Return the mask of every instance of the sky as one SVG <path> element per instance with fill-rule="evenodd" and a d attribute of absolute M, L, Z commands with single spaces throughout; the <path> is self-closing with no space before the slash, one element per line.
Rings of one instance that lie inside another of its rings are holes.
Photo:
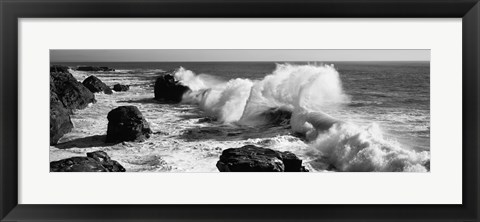
<path fill-rule="evenodd" d="M 51 62 L 190 62 L 253 61 L 270 61 L 279 62 L 286 61 L 290 62 L 299 61 L 430 61 L 430 50 L 426 49 L 414 50 L 407 50 L 403 49 L 397 50 L 371 50 L 367 49 L 347 50 L 339 50 L 309 49 L 305 50 L 275 49 L 78 49 L 70 50 L 62 49 L 60 50 L 50 50 L 50 56 Z"/>

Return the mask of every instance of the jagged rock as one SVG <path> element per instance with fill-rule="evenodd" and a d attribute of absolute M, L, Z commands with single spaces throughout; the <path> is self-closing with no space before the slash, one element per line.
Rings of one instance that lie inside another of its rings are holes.
<path fill-rule="evenodd" d="M 184 93 L 190 90 L 189 87 L 183 85 L 178 81 L 177 81 L 173 75 L 169 74 L 164 75 L 157 78 L 155 83 L 154 90 L 155 99 L 157 100 L 177 103 L 181 101 Z"/>
<path fill-rule="evenodd" d="M 93 152 L 87 153 L 87 157 L 93 158 L 94 159 L 102 164 L 102 166 L 106 168 L 109 172 L 125 172 L 125 170 L 123 166 L 121 165 L 116 161 L 111 159 L 105 152 L 101 151 L 95 151 L 97 152 Z"/>
<path fill-rule="evenodd" d="M 113 90 L 118 92 L 123 91 L 127 91 L 129 90 L 129 86 L 128 85 L 116 84 L 113 86 Z"/>
<path fill-rule="evenodd" d="M 266 148 L 259 147 L 252 145 L 247 145 L 240 148 L 230 148 L 223 151 L 219 161 L 217 162 L 216 166 L 220 172 L 305 172 L 306 170 L 302 165 L 302 161 L 294 154 L 288 151 L 282 152 Z"/>
<path fill-rule="evenodd" d="M 50 145 L 55 145 L 62 136 L 67 133 L 70 132 L 73 127 L 69 114 L 73 113 L 73 110 L 85 108 L 89 103 L 94 103 L 95 101 L 94 95 L 71 75 L 68 71 L 68 67 L 56 66 L 51 66 L 51 70 L 56 71 L 50 73 Z M 56 72 L 61 71 L 63 72 Z"/>
<path fill-rule="evenodd" d="M 95 76 L 91 75 L 82 82 L 82 84 L 86 87 L 93 93 L 102 92 L 102 91 L 106 94 L 110 94 L 114 93 L 112 91 L 108 86 Z"/>
<path fill-rule="evenodd" d="M 106 152 L 100 151 L 93 152 L 87 153 L 87 157 L 73 157 L 56 161 L 50 162 L 50 171 L 53 172 L 126 172 L 125 168 L 116 161 L 110 159 Z"/>
<path fill-rule="evenodd" d="M 103 67 L 89 66 L 80 66 L 76 68 L 78 69 L 76 70 L 81 71 L 115 71 L 115 69 L 107 67 Z"/>
<path fill-rule="evenodd" d="M 62 136 L 72 130 L 73 126 L 69 115 L 70 111 L 66 109 L 60 100 L 59 100 L 57 94 L 50 90 L 50 145 L 55 145 Z"/>
<path fill-rule="evenodd" d="M 79 82 L 69 73 L 62 73 L 54 72 L 50 74 L 50 90 L 55 93 L 57 97 L 62 103 L 67 110 L 71 111 L 77 109 L 82 109 L 88 106 L 89 103 L 95 103 L 96 101 L 93 93 L 89 90 L 83 85 Z"/>
<path fill-rule="evenodd" d="M 106 142 L 138 141 L 142 141 L 150 137 L 150 135 L 152 132 L 147 121 L 145 119 L 142 114 L 137 107 L 133 106 L 121 106 L 114 109 L 109 112 L 107 118 L 109 122 L 108 123 Z"/>
<path fill-rule="evenodd" d="M 60 65 L 51 65 L 50 68 L 50 72 L 68 73 L 69 73 L 69 67 Z"/>

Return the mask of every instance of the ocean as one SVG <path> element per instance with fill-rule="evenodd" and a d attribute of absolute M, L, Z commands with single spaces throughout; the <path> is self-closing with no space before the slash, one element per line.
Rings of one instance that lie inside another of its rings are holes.
<path fill-rule="evenodd" d="M 429 171 L 430 149 L 430 62 L 332 62 L 298 62 L 149 62 L 55 63 L 72 67 L 81 65 L 104 66 L 115 68 L 116 72 L 84 72 L 71 70 L 72 74 L 80 81 L 93 74 L 110 86 L 116 83 L 132 85 L 128 92 L 117 92 L 112 95 L 96 94 L 97 103 L 75 113 L 72 118 L 75 128 L 62 138 L 59 145 L 50 147 L 50 161 L 57 160 L 95 150 L 104 150 L 129 171 L 146 172 L 218 172 L 215 165 L 222 150 L 252 144 L 284 151 L 291 151 L 301 158 L 311 172 L 331 171 L 332 165 L 338 171 Z M 149 122 L 155 135 L 143 143 L 125 143 L 105 147 L 102 142 L 107 126 L 106 114 L 112 109 L 121 105 L 136 105 Z M 153 100 L 153 87 L 155 79 L 164 71 L 179 69 L 174 76 L 194 91 L 189 95 L 185 95 L 181 104 L 164 104 Z M 277 125 L 259 124 L 258 112 L 280 107 L 293 113 L 291 123 Z M 332 119 L 340 123 L 328 129 L 321 129 L 314 124 L 325 120 Z"/>

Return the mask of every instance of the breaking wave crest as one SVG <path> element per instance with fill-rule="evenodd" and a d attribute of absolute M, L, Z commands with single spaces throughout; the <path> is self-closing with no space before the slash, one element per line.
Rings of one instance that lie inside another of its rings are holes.
<path fill-rule="evenodd" d="M 289 119 L 289 123 L 293 132 L 304 135 L 312 148 L 310 153 L 315 158 L 326 160 L 338 171 L 429 171 L 429 151 L 418 152 L 404 148 L 396 142 L 383 139 L 383 132 L 376 123 L 363 127 L 337 119 L 323 112 L 326 108 L 339 107 L 349 102 L 349 98 L 343 91 L 339 74 L 333 65 L 323 65 L 319 66 L 307 65 L 277 64 L 276 69 L 262 79 L 256 80 L 238 78 L 224 81 L 207 74 L 197 74 L 183 68 L 178 69 L 175 74 L 175 78 L 192 89 L 183 96 L 182 102 L 198 104 L 205 113 L 216 118 L 219 122 L 253 126 L 275 123 L 285 123 L 284 119 Z"/>
<path fill-rule="evenodd" d="M 189 86 L 192 91 L 184 95 L 183 102 L 198 103 L 207 114 L 215 116 L 220 122 L 230 123 L 234 122 L 242 124 L 258 124 L 258 117 L 261 117 L 263 113 L 275 109 L 279 109 L 290 112 L 319 111 L 324 107 L 331 106 L 335 106 L 347 102 L 348 98 L 343 92 L 338 72 L 332 66 L 326 65 L 322 66 L 278 64 L 276 70 L 261 80 L 254 80 L 237 78 L 227 82 L 223 82 L 210 75 L 205 74 L 195 75 L 192 71 L 181 68 L 175 73 L 175 77 L 183 84 Z"/>
<path fill-rule="evenodd" d="M 355 172 L 362 171 L 397 172 L 407 171 L 408 172 L 425 172 L 429 170 L 429 151 L 418 152 L 402 148 L 401 145 L 394 141 L 389 141 L 383 138 L 383 133 L 376 123 L 363 127 L 357 126 L 350 123 L 335 124 L 326 132 L 318 135 L 312 144 L 318 152 L 318 155 L 322 156 L 339 171 Z"/>

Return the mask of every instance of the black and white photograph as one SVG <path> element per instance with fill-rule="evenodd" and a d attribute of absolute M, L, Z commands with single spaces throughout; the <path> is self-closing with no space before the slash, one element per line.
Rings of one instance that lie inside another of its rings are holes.
<path fill-rule="evenodd" d="M 151 173 L 284 172 L 324 173 L 333 172 L 430 172 L 430 50 L 426 49 L 337 49 L 101 49 L 51 49 L 50 54 L 50 145 L 49 150 L 50 172 L 146 172 Z"/>

